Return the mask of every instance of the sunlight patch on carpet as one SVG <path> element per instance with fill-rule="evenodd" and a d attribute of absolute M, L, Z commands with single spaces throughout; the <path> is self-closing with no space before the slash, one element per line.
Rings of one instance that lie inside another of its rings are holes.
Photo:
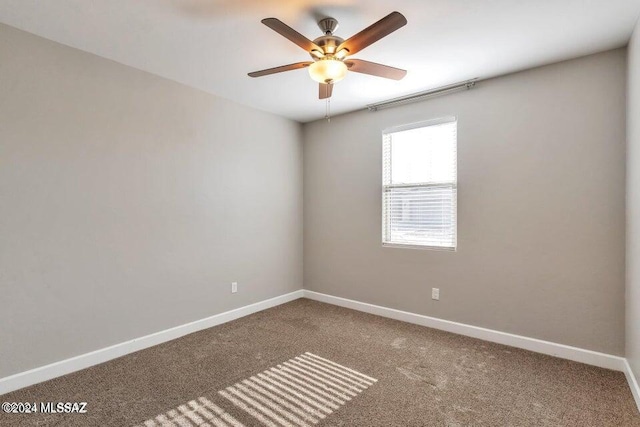
<path fill-rule="evenodd" d="M 226 388 L 218 393 L 239 408 L 249 414 L 263 425 L 270 427 L 308 427 L 317 423 L 377 382 L 376 379 L 334 362 L 308 352 Z"/>
<path fill-rule="evenodd" d="M 221 402 L 216 399 L 217 405 L 204 396 L 145 421 L 135 427 L 244 427 L 244 425 L 222 407 L 224 402 L 233 404 L 230 408 L 250 416 L 260 424 L 269 427 L 311 427 L 337 410 L 378 381 L 376 379 L 322 357 L 308 352 L 239 382 L 217 392 Z M 237 418 L 244 417 L 236 413 Z M 256 425 L 255 421 L 249 425 Z"/>
<path fill-rule="evenodd" d="M 195 426 L 204 427 L 244 427 L 242 424 L 221 408 L 213 403 L 205 397 L 201 397 L 196 400 L 191 401 L 156 417 L 148 420 L 135 427 L 191 427 Z"/>

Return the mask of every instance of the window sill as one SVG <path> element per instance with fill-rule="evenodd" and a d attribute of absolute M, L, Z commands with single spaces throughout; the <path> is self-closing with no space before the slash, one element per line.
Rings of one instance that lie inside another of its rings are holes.
<path fill-rule="evenodd" d="M 449 252 L 456 252 L 458 248 L 454 247 L 431 246 L 421 245 L 406 244 L 396 243 L 384 243 L 383 241 L 382 246 L 386 248 L 414 249 L 421 250 L 429 250 Z"/>

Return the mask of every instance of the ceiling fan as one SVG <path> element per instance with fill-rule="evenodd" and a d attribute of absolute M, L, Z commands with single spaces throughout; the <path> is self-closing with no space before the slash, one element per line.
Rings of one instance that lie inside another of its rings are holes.
<path fill-rule="evenodd" d="M 338 21 L 333 18 L 324 18 L 317 23 L 324 35 L 311 41 L 281 21 L 275 18 L 267 18 L 260 21 L 265 25 L 288 39 L 308 52 L 314 61 L 299 62 L 249 73 L 249 77 L 258 77 L 297 69 L 308 68 L 311 78 L 319 83 L 319 99 L 331 98 L 333 88 L 333 84 L 343 79 L 349 70 L 350 71 L 396 80 L 402 79 L 406 74 L 405 70 L 359 59 L 347 59 L 358 52 L 407 24 L 406 18 L 400 12 L 393 12 L 385 17 L 346 40 L 333 35 L 338 26 Z"/>

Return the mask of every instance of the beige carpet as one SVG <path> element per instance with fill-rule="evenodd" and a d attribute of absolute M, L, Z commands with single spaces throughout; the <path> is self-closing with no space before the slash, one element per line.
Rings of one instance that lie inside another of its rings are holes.
<path fill-rule="evenodd" d="M 640 417 L 623 374 L 374 316 L 303 299 L 114 360 L 110 362 L 0 397 L 0 401 L 45 402 L 87 402 L 87 414 L 0 414 L 0 426 L 40 425 L 61 426 L 352 426 L 640 426 Z"/>

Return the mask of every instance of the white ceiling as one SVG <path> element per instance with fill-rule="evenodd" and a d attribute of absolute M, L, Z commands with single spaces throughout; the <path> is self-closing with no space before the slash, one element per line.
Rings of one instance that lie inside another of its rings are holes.
<path fill-rule="evenodd" d="M 408 25 L 353 56 L 409 70 L 406 78 L 399 82 L 353 73 L 336 85 L 331 103 L 332 114 L 364 108 L 367 104 L 472 78 L 484 78 L 626 45 L 640 10 L 640 0 L 268 0 L 0 0 L 0 22 L 91 53 L 159 75 L 234 101 L 303 122 L 324 117 L 325 103 L 317 99 L 317 85 L 304 69 L 255 79 L 247 77 L 247 72 L 310 59 L 303 50 L 260 23 L 261 18 L 277 17 L 312 40 L 322 34 L 315 23 L 318 16 L 333 16 L 341 23 L 335 35 L 347 38 L 396 9 L 407 17 Z"/>

